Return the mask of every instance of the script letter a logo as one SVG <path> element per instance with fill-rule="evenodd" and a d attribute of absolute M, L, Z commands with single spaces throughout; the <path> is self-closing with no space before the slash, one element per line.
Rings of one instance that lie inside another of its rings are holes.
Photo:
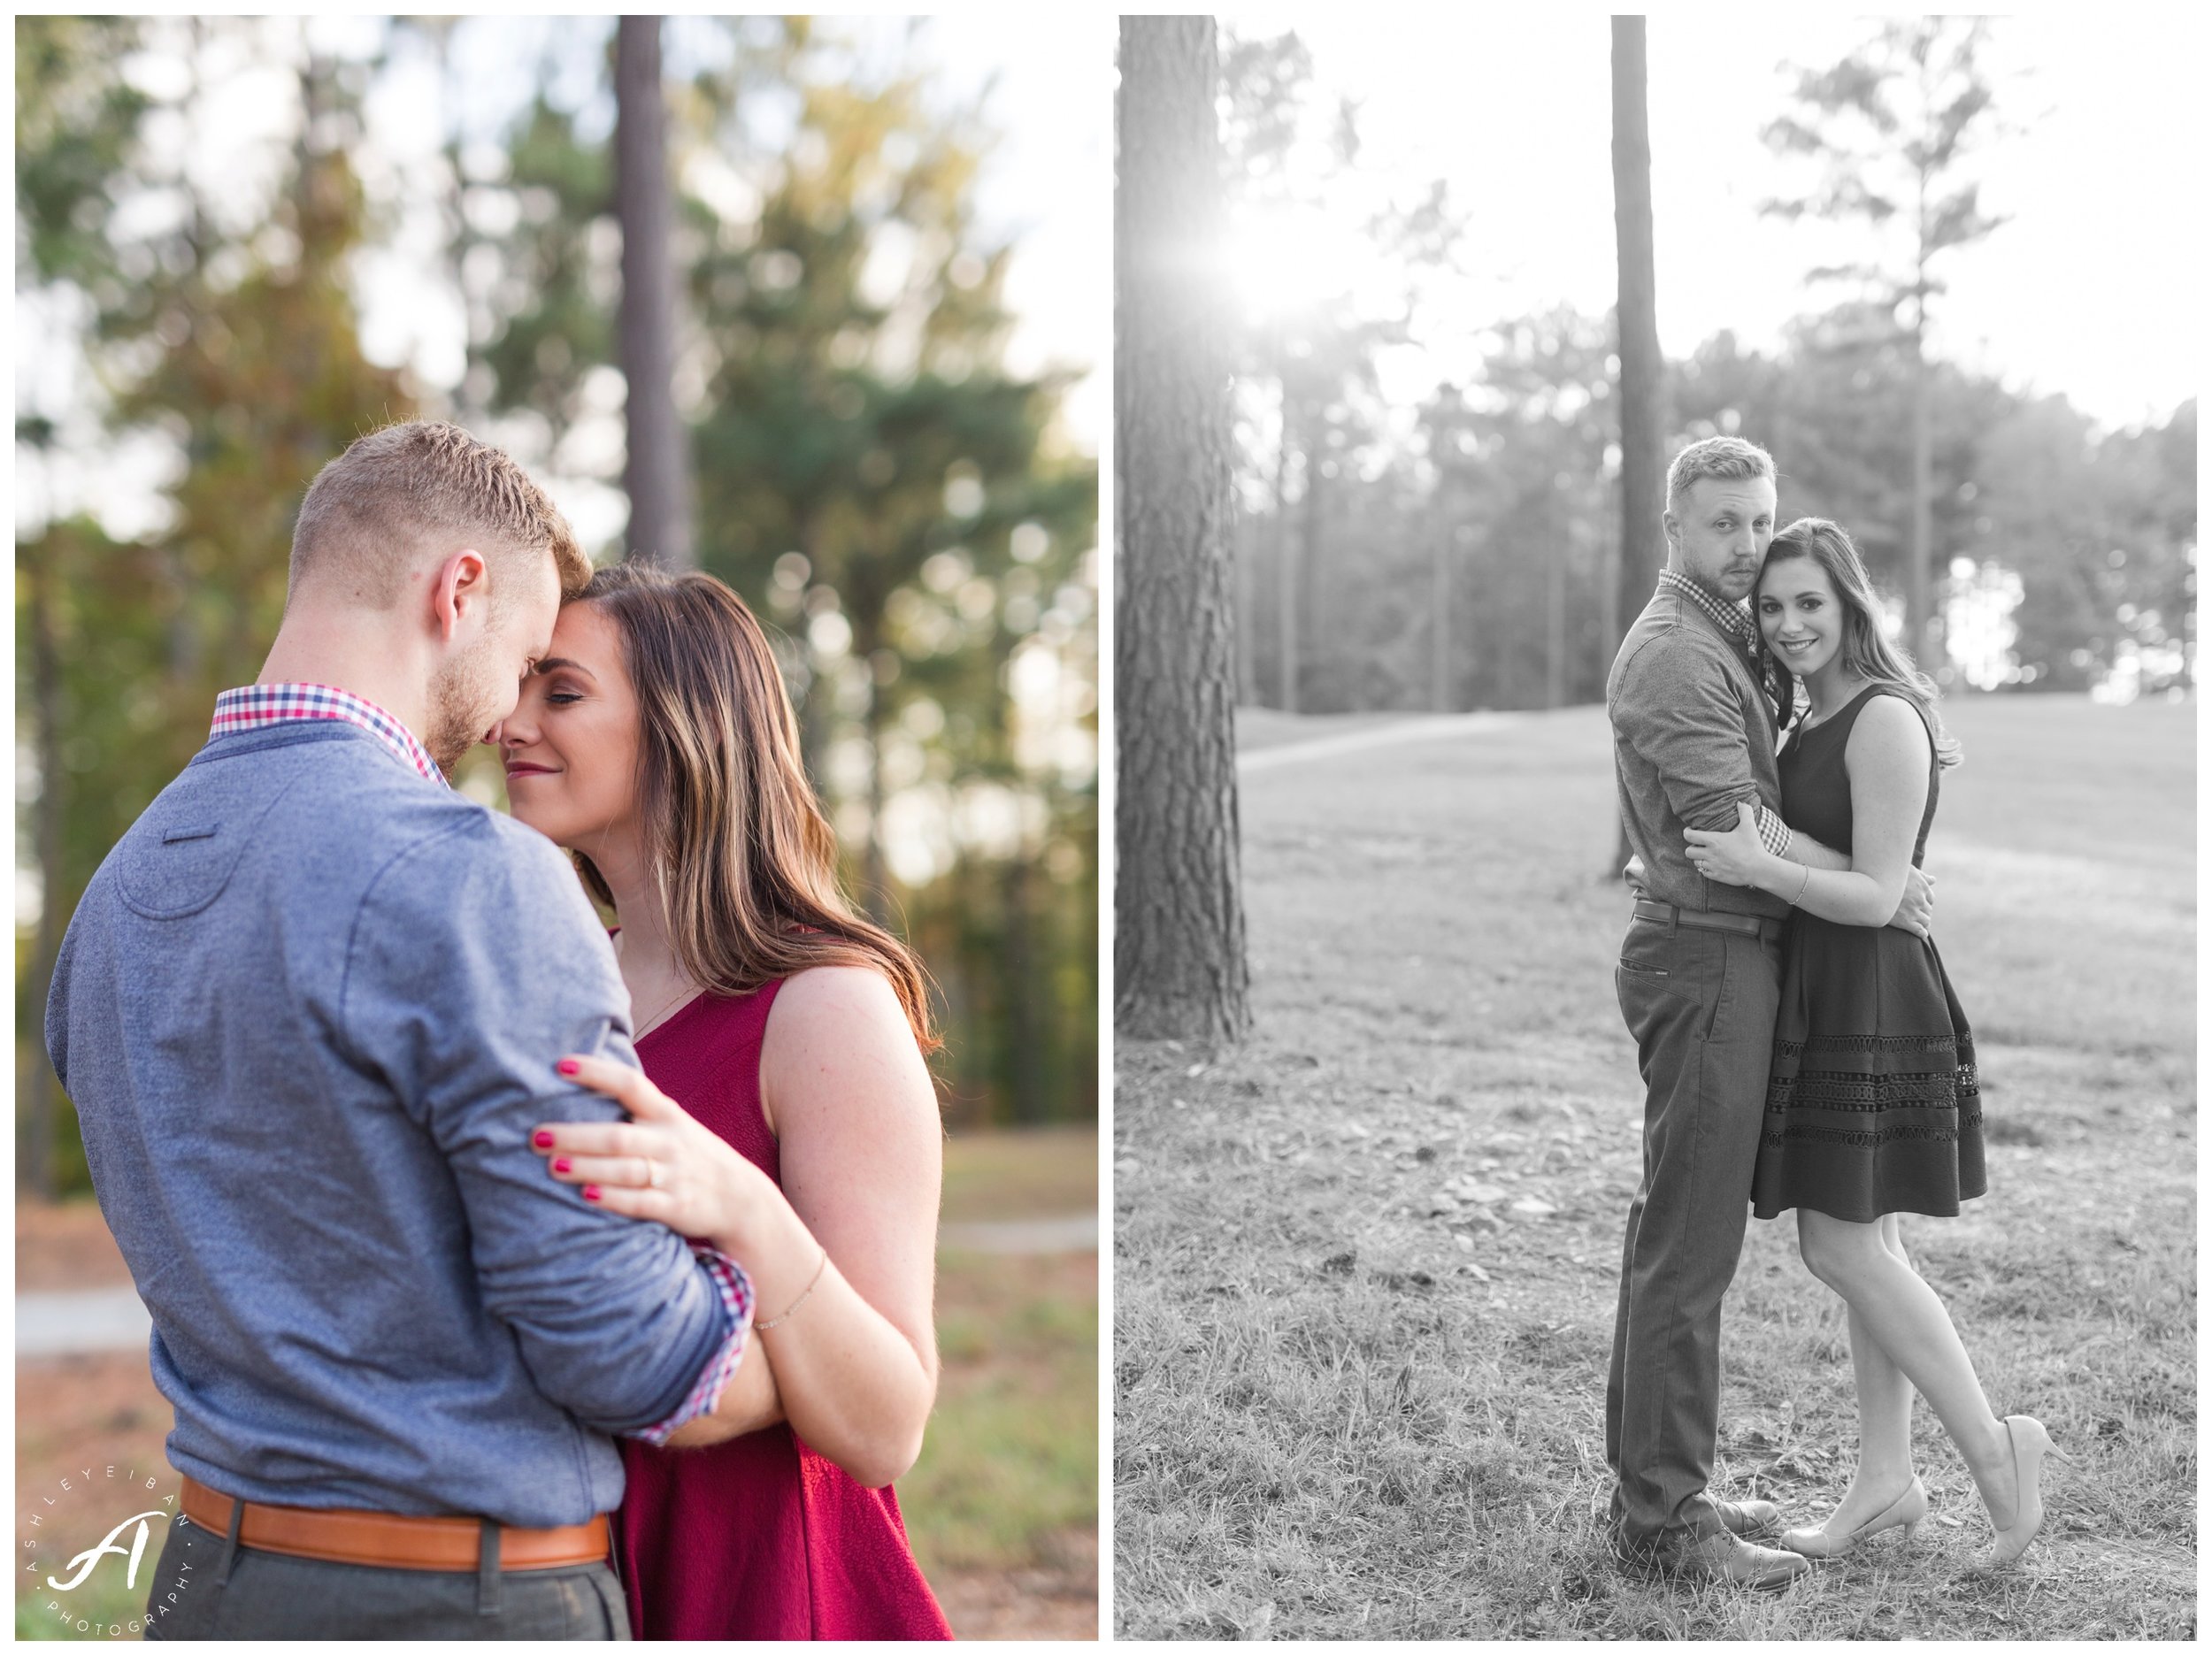
<path fill-rule="evenodd" d="M 139 1514 L 119 1523 L 101 1542 L 70 1560 L 74 1571 L 65 1582 L 48 1576 L 48 1585 L 58 1591 L 72 1591 L 87 1578 L 101 1557 L 111 1554 L 127 1557 L 127 1587 L 134 1587 L 136 1571 L 147 1545 L 149 1532 L 148 1519 L 168 1517 L 167 1514 L 157 1509 Z M 123 1531 L 134 1525 L 137 1527 L 132 1545 L 127 1555 L 116 1539 Z"/>

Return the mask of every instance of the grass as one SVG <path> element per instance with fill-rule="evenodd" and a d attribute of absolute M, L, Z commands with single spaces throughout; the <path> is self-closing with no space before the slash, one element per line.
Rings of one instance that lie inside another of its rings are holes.
<path fill-rule="evenodd" d="M 2193 708 L 2016 697 L 1952 709 L 1969 764 L 1948 777 L 1929 862 L 1938 874 L 1938 940 L 1978 1035 L 1990 1128 L 1991 1192 L 1955 1221 L 1905 1220 L 1907 1243 L 1952 1310 L 1996 1408 L 2039 1415 L 2077 1464 L 2055 1468 L 2045 1535 L 2010 1571 L 1973 1568 L 1988 1531 L 1965 1469 L 1924 1407 L 1917 1455 L 1936 1512 L 1909 1548 L 1887 1536 L 1778 1595 L 1654 1583 L 1622 1573 L 1603 1545 L 1602 1393 L 1624 1213 L 1638 1177 L 1640 1092 L 1609 970 L 1624 920 L 1620 891 L 1593 878 L 1609 861 L 1613 797 L 1602 714 L 1580 709 L 1455 741 L 1381 748 L 1248 776 L 1240 794 L 1257 1030 L 1233 1053 L 1120 1041 L 1116 1113 L 1116 1632 L 1125 1637 L 2193 1637 L 2195 1629 Z M 1815 1521 L 1842 1492 L 1855 1441 L 1842 1307 L 1801 1269 L 1788 1219 L 1753 1225 L 1725 1314 L 1718 1491 L 1778 1499 L 1792 1522 Z M 1505 1199 L 1463 1201 L 1444 1187 L 1472 1176 Z"/>
<path fill-rule="evenodd" d="M 1098 1506 L 1098 1313 L 1096 1254 L 987 1255 L 947 1247 L 940 1254 L 936 1321 L 944 1373 L 922 1457 L 899 1488 L 910 1536 L 926 1571 L 1087 1568 L 1094 1573 Z M 1094 1209 L 1097 1198 L 1097 1134 L 1087 1128 L 955 1135 L 947 1147 L 944 1217 L 952 1223 L 1064 1215 Z"/>
<path fill-rule="evenodd" d="M 956 1223 L 1057 1217 L 1095 1211 L 1099 1196 L 1098 1133 L 1094 1124 L 996 1131 L 955 1131 L 947 1146 L 943 1192 L 943 1219 Z"/>

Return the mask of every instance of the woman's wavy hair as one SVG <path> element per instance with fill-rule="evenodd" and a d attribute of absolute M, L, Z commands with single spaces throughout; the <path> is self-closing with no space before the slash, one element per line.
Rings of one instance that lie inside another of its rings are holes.
<path fill-rule="evenodd" d="M 726 585 L 704 573 L 670 574 L 627 562 L 598 570 L 572 602 L 592 604 L 616 625 L 641 709 L 637 786 L 647 855 L 677 962 L 691 979 L 715 993 L 738 995 L 813 966 L 856 965 L 878 970 L 891 982 L 923 1053 L 937 1050 L 926 973 L 906 945 L 854 910 L 837 884 L 835 839 L 801 762 L 797 720 L 767 636 L 747 605 Z M 575 859 L 586 886 L 611 908 L 612 893 L 588 855 Z"/>
<path fill-rule="evenodd" d="M 1937 708 L 1938 691 L 1932 680 L 1916 668 L 1909 654 L 1885 636 L 1880 623 L 1881 608 L 1862 559 L 1847 532 L 1831 520 L 1803 517 L 1774 534 L 1754 587 L 1755 619 L 1757 593 L 1768 569 L 1786 558 L 1811 559 L 1826 573 L 1844 608 L 1844 623 L 1840 653 L 1845 667 L 1868 681 L 1906 697 L 1920 709 L 1932 730 L 1939 765 L 1948 769 L 1962 763 L 1961 745 L 1945 729 Z M 1770 650 L 1767 651 L 1778 678 L 1777 702 L 1785 725 L 1796 718 L 1797 679 Z"/>

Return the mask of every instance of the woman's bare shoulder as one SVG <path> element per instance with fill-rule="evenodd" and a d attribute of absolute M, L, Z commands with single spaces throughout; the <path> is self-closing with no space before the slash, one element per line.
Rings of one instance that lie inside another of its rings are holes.
<path fill-rule="evenodd" d="M 904 1028 L 906 1020 L 894 988 L 884 974 L 868 966 L 839 964 L 810 967 L 784 979 L 778 992 L 772 1017 L 793 1026 L 839 1024 L 856 1019 Z"/>
<path fill-rule="evenodd" d="M 1917 708 L 1902 694 L 1882 688 L 1869 697 L 1855 721 L 1847 741 L 1847 759 L 1855 755 L 1876 760 L 1916 757 L 1924 765 L 1932 750 L 1925 723 Z"/>
<path fill-rule="evenodd" d="M 872 968 L 857 965 L 827 965 L 805 969 L 783 980 L 770 1012 L 764 1037 L 764 1064 L 767 1070 L 793 1076 L 850 1073 L 858 1069 L 879 1070 L 887 1063 L 926 1071 L 905 1012 L 887 978 Z"/>
<path fill-rule="evenodd" d="M 1886 690 L 1871 695 L 1859 712 L 1845 743 L 1845 770 L 1855 799 L 1893 801 L 1914 819 L 1926 800 L 1932 749 L 1928 732 L 1916 709 L 1902 695 Z"/>

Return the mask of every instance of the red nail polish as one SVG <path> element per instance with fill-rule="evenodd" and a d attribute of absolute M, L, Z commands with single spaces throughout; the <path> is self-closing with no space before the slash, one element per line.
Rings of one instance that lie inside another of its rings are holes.
<path fill-rule="evenodd" d="M 551 1146 L 555 1141 L 555 1136 L 551 1131 L 541 1130 L 534 1132 L 533 1141 L 535 1146 L 541 1148 Z"/>
<path fill-rule="evenodd" d="M 601 1200 L 601 1193 L 599 1188 L 595 1185 L 586 1185 L 583 1189 L 582 1193 L 585 1200 L 595 1202 Z"/>
<path fill-rule="evenodd" d="M 564 1059 L 556 1065 L 557 1072 L 565 1076 L 572 1076 L 578 1073 L 580 1066 L 574 1059 Z"/>
<path fill-rule="evenodd" d="M 563 1157 L 553 1160 L 552 1169 L 556 1174 L 564 1174 L 570 1171 L 572 1163 L 569 1158 Z"/>

